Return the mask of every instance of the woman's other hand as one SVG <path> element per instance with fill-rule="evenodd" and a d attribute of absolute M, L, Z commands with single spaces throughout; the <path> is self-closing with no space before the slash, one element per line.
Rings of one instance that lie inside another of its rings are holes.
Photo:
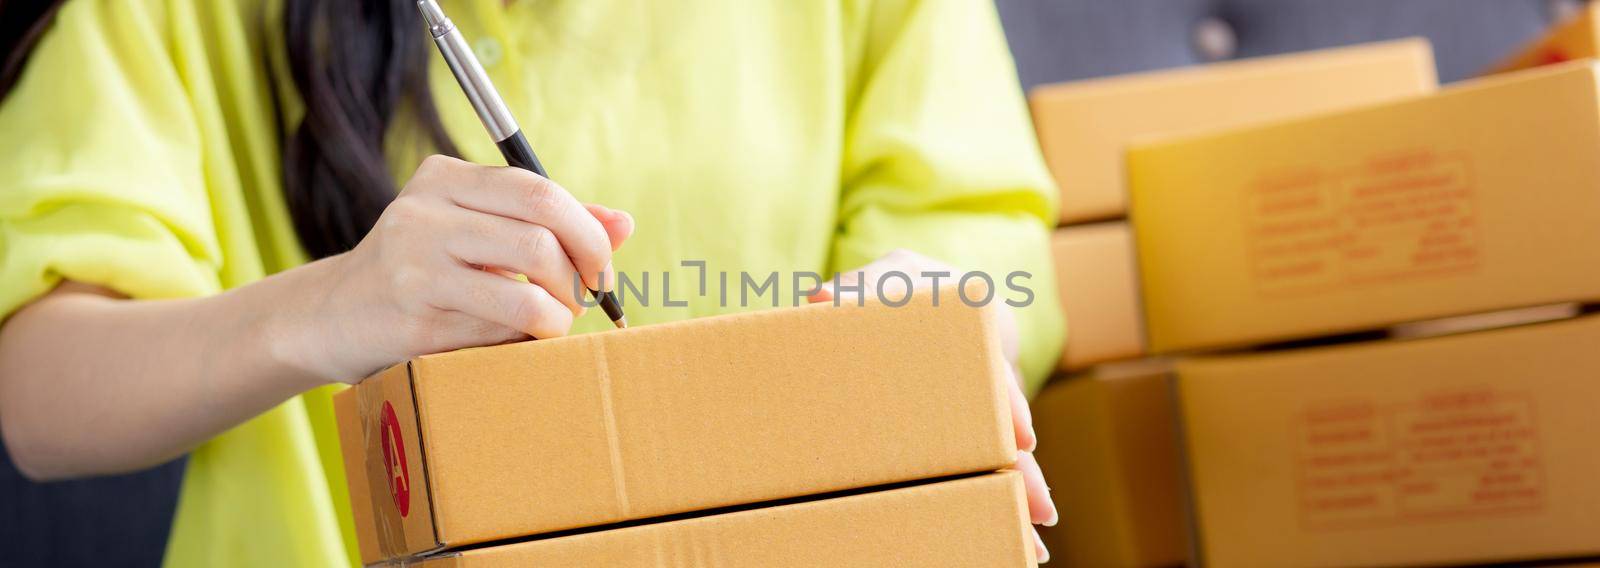
<path fill-rule="evenodd" d="M 1054 526 L 1058 520 L 1058 512 L 1051 498 L 1041 470 L 1032 453 L 1038 442 L 1033 428 L 1030 408 L 1021 388 L 1022 379 L 1018 365 L 1019 336 L 1014 314 L 1010 306 L 1001 301 L 996 303 L 1003 349 L 1009 364 L 1009 372 L 1004 381 L 1010 400 L 1016 440 L 1020 450 L 1015 468 L 1023 474 L 1031 520 L 1035 524 Z M 922 273 L 943 273 L 957 278 L 963 273 L 944 264 L 913 252 L 901 249 L 891 252 L 865 266 L 840 274 L 839 281 L 852 291 L 841 294 L 834 290 L 831 282 L 823 285 L 820 291 L 810 297 L 811 302 L 831 301 L 837 295 L 842 302 L 855 303 L 861 293 L 875 298 L 878 293 L 875 287 L 883 274 L 897 270 L 910 278 L 913 290 L 931 289 L 933 281 Z M 1041 563 L 1048 561 L 1049 554 L 1035 531 L 1035 545 Z M 908 291 L 896 289 L 882 291 L 889 297 L 899 298 Z M 905 283 L 905 279 L 891 278 L 886 281 L 898 287 Z M 951 286 L 954 278 L 946 278 L 946 287 Z"/>
<path fill-rule="evenodd" d="M 579 203 L 569 192 L 550 180 L 517 168 L 481 166 L 440 155 L 426 159 L 362 241 L 352 251 L 320 261 L 318 297 L 290 315 L 294 320 L 278 328 L 303 340 L 288 345 L 298 355 L 286 354 L 311 373 L 329 381 L 355 382 L 384 366 L 419 355 L 473 346 L 498 344 L 528 337 L 547 338 L 565 335 L 583 310 L 584 291 L 575 284 L 580 277 L 584 288 L 609 290 L 615 281 L 610 256 L 633 231 L 633 220 L 627 213 Z"/>

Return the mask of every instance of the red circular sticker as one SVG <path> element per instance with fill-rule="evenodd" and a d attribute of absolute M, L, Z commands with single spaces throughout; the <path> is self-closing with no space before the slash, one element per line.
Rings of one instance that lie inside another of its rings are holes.
<path fill-rule="evenodd" d="M 1572 57 L 1562 50 L 1558 48 L 1550 48 L 1541 53 L 1539 64 L 1544 65 L 1564 62 L 1572 59 Z"/>
<path fill-rule="evenodd" d="M 402 517 L 406 517 L 409 512 L 409 472 L 406 460 L 406 454 L 397 417 L 390 403 L 385 400 L 380 421 L 382 451 L 388 480 L 389 491 Z"/>

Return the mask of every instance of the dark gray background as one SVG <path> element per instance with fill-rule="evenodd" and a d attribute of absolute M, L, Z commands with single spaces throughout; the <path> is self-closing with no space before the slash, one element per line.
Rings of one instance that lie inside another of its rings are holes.
<path fill-rule="evenodd" d="M 1434 46 L 1441 81 L 1453 81 L 1476 74 L 1549 26 L 1556 16 L 1576 10 L 1582 3 L 1575 0 L 997 0 L 1024 87 L 1051 82 L 1188 65 L 1210 61 L 1196 45 L 1195 36 L 1201 22 L 1213 19 L 1232 31 L 1236 46 L 1234 57 L 1257 56 L 1413 36 L 1426 36 Z"/>

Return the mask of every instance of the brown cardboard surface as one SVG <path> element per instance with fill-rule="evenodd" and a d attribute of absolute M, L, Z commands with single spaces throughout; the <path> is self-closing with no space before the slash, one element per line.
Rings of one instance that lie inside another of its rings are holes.
<path fill-rule="evenodd" d="M 1574 317 L 1582 313 L 1582 306 L 1575 303 L 1558 304 L 1451 317 L 1397 325 L 1389 330 L 1389 337 L 1396 339 L 1416 339 L 1551 321 Z"/>
<path fill-rule="evenodd" d="M 432 522 L 430 491 L 417 429 L 418 421 L 411 388 L 410 368 L 404 365 L 393 367 L 367 379 L 365 389 L 351 388 L 336 394 L 333 399 L 358 542 L 364 562 L 436 548 L 438 543 Z M 354 448 L 367 448 L 367 451 L 349 451 Z"/>
<path fill-rule="evenodd" d="M 426 356 L 367 380 L 340 395 L 342 441 L 350 468 L 375 481 L 351 483 L 353 505 L 368 522 L 362 542 L 390 542 L 361 550 L 366 561 L 424 550 L 413 538 L 413 521 L 447 547 L 691 511 L 1007 467 L 1017 454 L 1003 383 L 1007 371 L 990 310 L 967 307 L 951 291 L 935 306 L 930 295 L 917 295 L 905 306 L 834 307 L 826 304 L 741 314 Z M 416 408 L 415 437 L 401 440 L 409 455 L 412 512 L 404 517 L 386 492 L 389 476 L 379 435 L 377 407 Z M 381 528 L 387 525 L 404 525 L 404 544 Z M 418 515 L 418 495 L 426 495 L 431 517 Z"/>
<path fill-rule="evenodd" d="M 572 567 L 660 568 L 803 567 L 1036 567 L 1022 482 L 1015 471 L 802 503 L 478 549 L 419 563 L 421 568 Z"/>
<path fill-rule="evenodd" d="M 1515 53 L 1492 67 L 1488 73 L 1498 73 L 1581 59 L 1593 58 L 1600 54 L 1600 37 L 1595 24 L 1600 15 L 1600 5 L 1589 3 L 1579 12 L 1578 16 L 1552 27 L 1548 32 L 1524 46 Z"/>
<path fill-rule="evenodd" d="M 1600 440 L 1595 437 L 1600 421 L 1600 316 L 1414 341 L 1386 341 L 1274 353 L 1183 360 L 1176 369 L 1199 531 L 1200 551 L 1205 566 L 1404 566 L 1465 564 L 1534 559 L 1592 557 L 1600 553 Z"/>
<path fill-rule="evenodd" d="M 1073 371 L 1085 369 L 1097 363 L 1136 358 L 1145 352 L 1144 338 L 1131 231 L 1125 222 L 1112 222 L 1062 228 L 1053 233 L 1052 242 L 1060 298 L 1069 331 L 1060 366 L 1062 370 Z"/>
<path fill-rule="evenodd" d="M 1221 128 L 1382 101 L 1431 91 L 1437 84 L 1431 48 L 1425 39 L 1410 39 L 1295 54 L 1257 58 L 1184 69 L 1159 71 L 1036 87 L 1028 96 L 1041 148 L 1060 189 L 1060 219 L 1063 225 L 1123 217 L 1127 204 L 1122 155 L 1129 142 L 1144 136 Z"/>
<path fill-rule="evenodd" d="M 1056 527 L 1040 527 L 1041 536 L 1052 553 L 1052 565 L 1098 568 L 1176 566 L 1183 564 L 1187 554 L 1187 534 L 1175 404 L 1172 395 L 1168 362 L 1142 361 L 1106 366 L 1049 384 L 1033 402 L 1034 422 L 1040 440 L 1035 455 L 1044 472 L 1062 520 Z"/>
<path fill-rule="evenodd" d="M 1134 148 L 1129 155 L 1133 200 L 1132 211 L 1147 335 L 1151 352 L 1160 353 L 1240 346 L 1380 328 L 1407 321 L 1600 298 L 1600 125 L 1597 71 L 1592 63 L 1572 63 L 1465 82 L 1428 96 L 1274 124 L 1185 138 Z"/>

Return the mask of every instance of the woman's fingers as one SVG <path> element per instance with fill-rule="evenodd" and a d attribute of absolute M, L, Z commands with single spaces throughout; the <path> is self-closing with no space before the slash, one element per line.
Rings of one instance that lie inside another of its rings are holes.
<path fill-rule="evenodd" d="M 1031 521 L 1035 524 L 1042 524 L 1046 526 L 1054 526 L 1059 519 L 1057 510 L 1049 495 L 1049 489 L 1041 471 L 1031 452 L 1019 452 L 1016 468 L 1023 476 Z"/>
<path fill-rule="evenodd" d="M 1049 495 L 1049 491 L 1038 465 L 1030 452 L 1019 452 L 1016 468 L 1023 476 L 1031 523 L 1054 527 L 1059 521 L 1059 514 Z M 1042 564 L 1049 561 L 1050 555 L 1035 529 L 1034 534 L 1038 562 Z"/>
<path fill-rule="evenodd" d="M 1050 555 L 1049 551 L 1044 544 L 1036 528 L 1033 531 L 1033 535 L 1037 561 L 1038 564 L 1044 564 L 1050 562 Z"/>
<path fill-rule="evenodd" d="M 448 199 L 460 207 L 513 219 L 545 227 L 555 235 L 588 287 L 597 288 L 603 280 L 608 291 L 614 281 L 610 266 L 613 243 L 607 230 L 596 217 L 568 192 L 554 182 L 525 170 L 509 167 L 484 167 L 445 158 L 426 161 L 423 168 L 440 168 L 449 171 L 456 183 L 438 184 Z"/>
<path fill-rule="evenodd" d="M 948 289 L 955 285 L 950 277 L 957 274 L 951 267 L 943 263 L 904 249 L 896 249 L 866 265 L 837 275 L 839 285 L 853 290 L 840 293 L 832 280 L 822 283 L 818 291 L 808 296 L 810 303 L 838 300 L 840 304 L 864 302 L 862 297 L 898 299 L 910 293 L 942 287 Z M 937 284 L 933 275 L 943 279 L 945 283 Z"/>
<path fill-rule="evenodd" d="M 1031 452 L 1019 452 L 1016 469 L 1022 473 L 1031 523 L 1054 527 L 1059 521 L 1059 514 L 1049 495 L 1049 491 L 1040 469 Z M 1050 554 L 1039 535 L 1036 528 L 1033 532 L 1038 564 L 1049 562 Z"/>
<path fill-rule="evenodd" d="M 1020 387 L 1019 375 L 1015 366 L 1011 364 L 1010 371 L 1001 380 L 1007 384 L 1003 387 L 1008 391 L 1008 395 L 1015 433 L 1016 443 L 1019 449 L 1030 452 L 1037 449 L 1038 439 L 1033 423 L 1030 406 Z"/>
<path fill-rule="evenodd" d="M 619 249 L 626 240 L 631 236 L 635 229 L 635 223 L 633 217 L 625 211 L 612 209 L 598 204 L 585 204 L 585 208 L 600 222 L 607 232 L 613 251 Z"/>
<path fill-rule="evenodd" d="M 1015 367 L 1019 365 L 1020 357 L 1020 329 L 1017 323 L 1015 310 L 1009 305 L 1004 302 L 998 302 L 993 304 L 995 306 L 998 328 L 1000 332 L 1002 349 L 1004 355 L 1011 364 Z M 1021 377 L 1020 371 L 1016 376 Z"/>
<path fill-rule="evenodd" d="M 546 228 L 498 216 L 459 209 L 456 223 L 461 229 L 445 239 L 444 247 L 451 256 L 470 265 L 500 268 L 526 276 L 529 281 L 542 287 L 576 315 L 581 315 L 584 309 L 580 299 L 585 292 L 578 286 L 576 269 L 554 234 Z"/>
<path fill-rule="evenodd" d="M 522 332 L 460 312 L 444 312 L 432 323 L 435 330 L 434 343 L 439 351 L 445 351 L 469 347 L 500 344 L 525 339 L 529 336 Z"/>
<path fill-rule="evenodd" d="M 542 339 L 567 335 L 575 315 L 561 302 L 540 286 L 511 279 L 500 275 L 466 266 L 460 266 L 452 269 L 448 276 L 449 284 L 439 286 L 440 294 L 435 306 L 443 309 L 460 312 Z"/>

